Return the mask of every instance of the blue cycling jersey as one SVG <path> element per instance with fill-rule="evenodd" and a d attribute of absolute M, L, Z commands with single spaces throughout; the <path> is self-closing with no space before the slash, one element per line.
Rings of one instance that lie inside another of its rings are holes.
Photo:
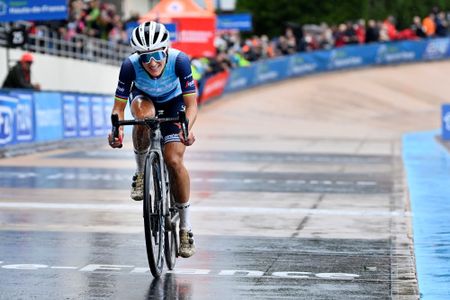
<path fill-rule="evenodd" d="M 162 73 L 159 77 L 153 77 L 145 70 L 140 61 L 137 53 L 130 55 L 122 64 L 115 96 L 118 101 L 126 101 L 130 94 L 132 88 L 136 88 L 148 95 L 153 102 L 158 103 L 163 103 L 183 94 L 196 93 L 196 88 L 192 76 L 191 68 L 189 59 L 186 54 L 170 47 L 165 67 Z"/>

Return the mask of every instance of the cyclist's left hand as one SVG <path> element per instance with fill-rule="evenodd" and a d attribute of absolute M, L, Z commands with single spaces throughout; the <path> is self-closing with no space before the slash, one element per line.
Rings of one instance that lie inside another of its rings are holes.
<path fill-rule="evenodd" d="M 192 145 L 195 141 L 195 137 L 192 130 L 190 131 L 189 132 L 188 139 L 186 140 L 184 140 L 183 134 L 181 131 L 179 134 L 181 142 L 185 145 L 188 146 Z"/>

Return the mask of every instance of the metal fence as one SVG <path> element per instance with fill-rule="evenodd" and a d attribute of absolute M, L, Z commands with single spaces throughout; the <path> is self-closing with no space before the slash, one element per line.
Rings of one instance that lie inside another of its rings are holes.
<path fill-rule="evenodd" d="M 26 42 L 22 48 L 27 51 L 83 60 L 113 65 L 120 65 L 125 58 L 133 52 L 132 48 L 127 45 L 109 41 L 89 37 L 82 35 L 75 35 L 69 39 L 61 38 L 58 33 L 49 30 L 41 27 L 38 34 L 29 34 Z M 0 25 L 0 47 L 8 47 L 8 28 Z"/>

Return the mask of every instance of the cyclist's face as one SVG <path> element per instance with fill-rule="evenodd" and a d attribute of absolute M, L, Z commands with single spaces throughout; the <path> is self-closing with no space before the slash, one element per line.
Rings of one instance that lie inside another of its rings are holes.
<path fill-rule="evenodd" d="M 146 63 L 143 63 L 144 67 L 151 76 L 156 77 L 160 76 L 163 71 L 164 68 L 166 63 L 166 59 L 162 59 L 161 61 L 157 61 L 153 59 L 151 59 L 150 62 Z"/>

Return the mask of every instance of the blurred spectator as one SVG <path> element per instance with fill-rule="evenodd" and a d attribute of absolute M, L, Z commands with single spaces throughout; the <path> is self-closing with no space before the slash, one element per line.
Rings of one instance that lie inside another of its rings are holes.
<path fill-rule="evenodd" d="M 365 43 L 369 43 L 378 42 L 380 38 L 380 33 L 379 28 L 374 19 L 373 21 L 372 19 L 368 21 L 368 26 L 365 33 Z"/>
<path fill-rule="evenodd" d="M 383 23 L 384 29 L 386 32 L 389 41 L 397 40 L 398 38 L 398 32 L 396 26 L 395 27 L 396 22 L 394 17 L 392 16 L 388 16 Z"/>
<path fill-rule="evenodd" d="M 425 30 L 426 35 L 429 37 L 435 36 L 434 35 L 436 31 L 435 15 L 432 11 L 423 21 L 422 24 Z"/>
<path fill-rule="evenodd" d="M 420 38 L 424 38 L 427 37 L 426 30 L 424 26 L 422 24 L 421 20 L 419 16 L 415 16 L 413 19 L 413 23 L 411 28 L 414 32 L 416 36 Z"/>
<path fill-rule="evenodd" d="M 29 89 L 40 90 L 40 85 L 36 83 L 34 84 L 31 83 L 31 66 L 34 59 L 32 54 L 27 52 L 22 55 L 20 61 L 18 61 L 16 65 L 10 69 L 4 82 L 2 88 L 14 88 Z"/>
<path fill-rule="evenodd" d="M 446 16 L 445 12 L 442 12 L 442 11 L 438 13 L 435 19 L 436 27 L 436 36 L 439 37 L 443 37 L 447 36 L 448 32 L 448 21 L 446 20 Z"/>

